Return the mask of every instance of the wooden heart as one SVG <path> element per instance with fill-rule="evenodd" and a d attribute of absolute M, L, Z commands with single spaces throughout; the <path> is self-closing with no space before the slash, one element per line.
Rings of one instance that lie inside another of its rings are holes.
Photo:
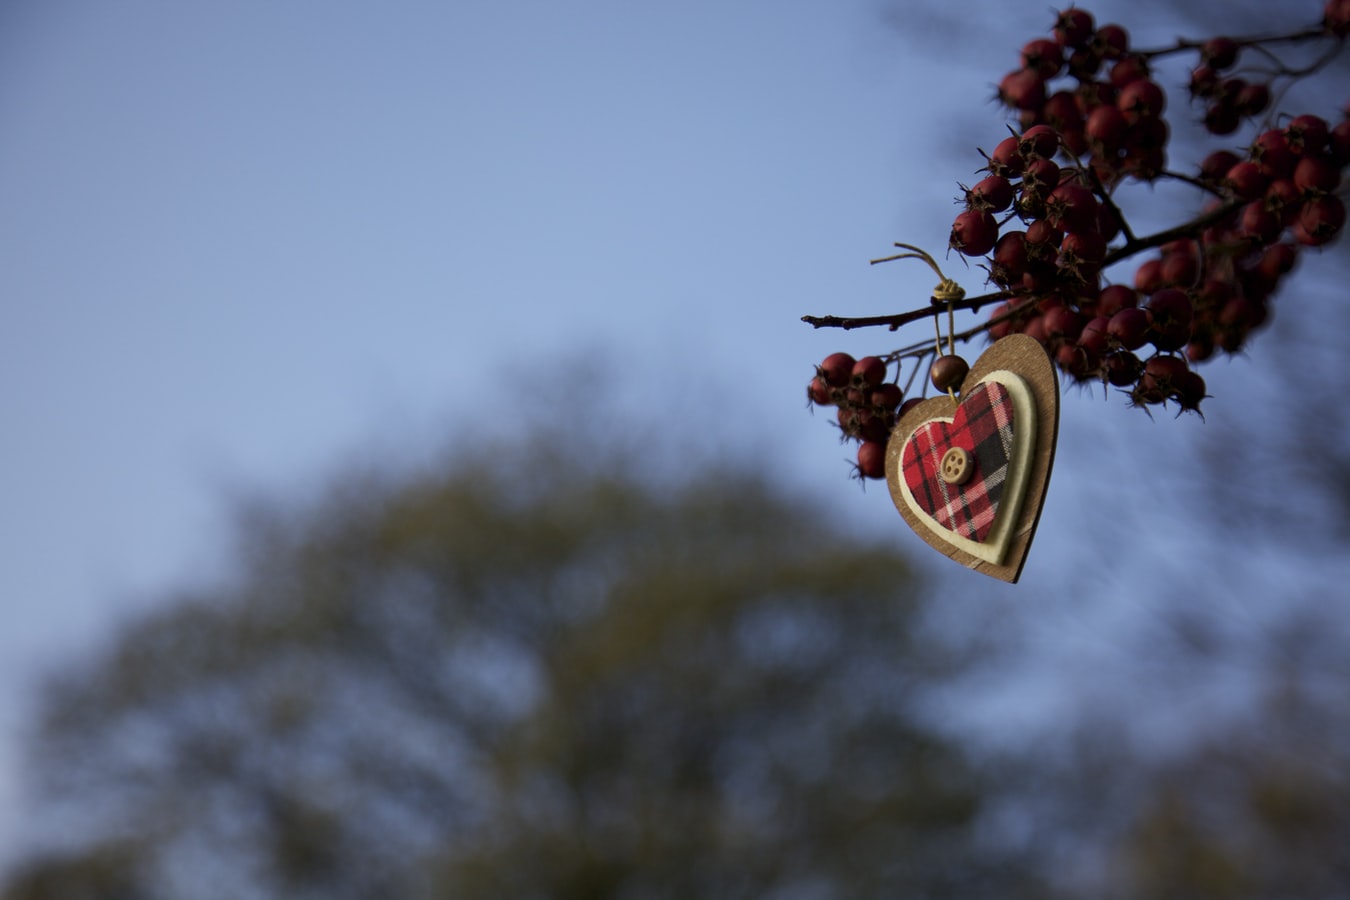
<path fill-rule="evenodd" d="M 932 547 L 972 569 L 1005 581 L 1018 581 L 1038 522 L 1053 462 L 1058 427 L 1059 397 L 1054 367 L 1041 344 L 1026 335 L 1013 335 L 997 341 L 976 362 L 961 387 L 959 404 L 946 394 L 917 403 L 896 425 L 887 446 L 886 475 L 894 502 L 907 523 Z"/>

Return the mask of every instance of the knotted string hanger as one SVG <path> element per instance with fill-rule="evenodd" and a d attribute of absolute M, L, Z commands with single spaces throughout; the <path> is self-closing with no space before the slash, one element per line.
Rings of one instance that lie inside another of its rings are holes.
<path fill-rule="evenodd" d="M 964 298 L 966 292 L 959 284 L 945 276 L 933 258 L 926 251 L 914 246 L 897 242 L 894 246 L 911 252 L 903 253 L 870 261 L 875 263 L 912 258 L 921 260 L 927 263 L 939 277 L 939 283 L 932 291 L 931 302 L 934 307 L 935 343 L 935 358 L 943 356 L 940 323 L 940 307 L 946 305 L 948 316 L 948 324 L 947 355 L 955 355 L 954 342 L 955 327 L 954 316 L 954 304 Z M 949 386 L 947 391 L 954 403 L 957 399 L 955 389 Z"/>

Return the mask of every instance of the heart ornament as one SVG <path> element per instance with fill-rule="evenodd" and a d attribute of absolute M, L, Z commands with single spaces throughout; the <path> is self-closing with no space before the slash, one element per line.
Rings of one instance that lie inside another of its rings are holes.
<path fill-rule="evenodd" d="M 961 386 L 959 402 L 943 394 L 918 403 L 897 422 L 887 445 L 886 476 L 893 500 L 904 519 L 927 543 L 951 558 L 979 572 L 1011 583 L 1019 579 L 1040 515 L 1053 462 L 1058 429 L 1059 397 L 1054 367 L 1040 343 L 1025 335 L 1011 335 L 996 342 L 977 360 Z"/>

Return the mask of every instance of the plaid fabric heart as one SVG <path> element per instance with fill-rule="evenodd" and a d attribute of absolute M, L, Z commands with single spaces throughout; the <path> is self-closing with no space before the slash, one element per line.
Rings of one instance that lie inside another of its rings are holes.
<path fill-rule="evenodd" d="M 989 381 L 978 385 L 963 398 L 950 422 L 935 420 L 918 427 L 904 446 L 901 461 L 904 480 L 917 505 L 941 526 L 964 538 L 979 542 L 984 541 L 994 524 L 1008 479 L 1015 427 L 1012 399 L 1007 389 L 999 382 Z M 953 447 L 964 449 L 974 458 L 974 475 L 962 484 L 950 484 L 941 477 L 942 457 Z"/>

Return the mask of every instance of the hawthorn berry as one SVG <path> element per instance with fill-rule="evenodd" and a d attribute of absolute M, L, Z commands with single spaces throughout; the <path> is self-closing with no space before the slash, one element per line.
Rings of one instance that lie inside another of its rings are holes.
<path fill-rule="evenodd" d="M 818 374 L 831 388 L 844 388 L 849 384 L 856 361 L 851 355 L 843 352 L 837 352 L 826 357 L 818 368 Z"/>
<path fill-rule="evenodd" d="M 1321 153 L 1326 146 L 1331 132 L 1326 121 L 1317 115 L 1304 114 L 1295 117 L 1285 126 L 1284 133 L 1290 147 L 1296 153 L 1306 155 Z"/>
<path fill-rule="evenodd" d="M 1205 64 L 1219 70 L 1230 68 L 1236 63 L 1240 48 L 1237 42 L 1230 38 L 1221 36 L 1217 36 L 1206 41 L 1201 45 L 1200 51 L 1201 57 Z"/>
<path fill-rule="evenodd" d="M 1117 100 L 1117 107 L 1131 125 L 1145 119 L 1155 119 L 1161 112 L 1165 104 L 1165 95 L 1162 89 L 1157 83 L 1145 78 L 1141 78 L 1129 82 L 1123 86 Z"/>
<path fill-rule="evenodd" d="M 1157 349 L 1167 351 L 1178 350 L 1190 340 L 1193 315 L 1193 305 L 1186 292 L 1176 288 L 1164 288 L 1150 296 L 1145 308 L 1148 315 L 1149 326 L 1148 339 Z"/>
<path fill-rule="evenodd" d="M 1328 139 L 1328 152 L 1329 158 L 1335 165 L 1343 167 L 1350 163 L 1350 118 L 1340 122 L 1330 131 Z"/>
<path fill-rule="evenodd" d="M 1058 149 L 1060 137 L 1057 131 L 1048 125 L 1041 124 L 1030 127 L 1019 137 L 1019 150 L 1024 159 L 1028 160 L 1038 157 L 1048 160 L 1054 156 Z"/>
<path fill-rule="evenodd" d="M 1143 346 L 1147 341 L 1149 329 L 1149 316 L 1144 310 L 1137 307 L 1128 307 L 1118 311 L 1109 319 L 1107 328 L 1109 336 L 1115 340 L 1117 344 L 1127 350 L 1134 350 Z"/>
<path fill-rule="evenodd" d="M 983 256 L 992 250 L 998 238 L 998 224 L 989 211 L 971 209 L 960 213 L 954 220 L 949 239 L 949 246 L 968 256 Z"/>
<path fill-rule="evenodd" d="M 1252 200 L 1261 196 L 1265 191 L 1269 183 L 1269 178 L 1262 170 L 1260 164 L 1252 160 L 1244 160 L 1234 165 L 1226 174 L 1223 181 L 1224 185 L 1239 199 Z"/>
<path fill-rule="evenodd" d="M 885 478 L 885 458 L 886 446 L 884 442 L 868 440 L 861 443 L 857 452 L 857 462 L 856 471 L 859 477 L 867 479 L 879 480 Z"/>
<path fill-rule="evenodd" d="M 1300 242 L 1310 246 L 1320 246 L 1326 244 L 1338 234 L 1345 224 L 1346 210 L 1343 202 L 1336 194 L 1328 194 L 1311 199 L 1304 204 L 1294 228 L 1294 234 Z"/>
<path fill-rule="evenodd" d="M 1292 179 L 1294 186 L 1301 192 L 1308 195 L 1317 195 L 1333 191 L 1340 185 L 1342 171 L 1327 158 L 1322 156 L 1305 156 L 1298 160 L 1293 172 Z"/>
<path fill-rule="evenodd" d="M 1128 52 L 1129 38 L 1127 30 L 1118 24 L 1108 24 L 1099 27 L 1092 41 L 1103 57 L 1107 59 L 1116 59 Z"/>
<path fill-rule="evenodd" d="M 1087 322 L 1082 328 L 1077 339 L 1077 345 L 1085 351 L 1096 357 L 1104 356 L 1110 348 L 1110 336 L 1108 330 L 1108 317 L 1104 315 L 1099 315 Z"/>
<path fill-rule="evenodd" d="M 1044 79 L 1033 69 L 1021 69 L 1008 73 L 1001 81 L 998 88 L 998 99 L 1011 108 L 1022 110 L 1036 110 L 1046 101 L 1046 87 Z"/>
<path fill-rule="evenodd" d="M 987 169 L 991 174 L 1009 178 L 1016 178 L 1022 174 L 1024 166 L 1024 161 L 1020 153 L 1018 137 L 1010 135 L 999 143 L 987 158 Z"/>
<path fill-rule="evenodd" d="M 1136 291 L 1127 286 L 1115 284 L 1103 288 L 1098 296 L 1095 309 L 1100 315 L 1110 317 L 1122 309 L 1138 306 L 1138 295 Z"/>
<path fill-rule="evenodd" d="M 1205 99 L 1215 95 L 1219 82 L 1219 76 L 1217 71 L 1209 65 L 1201 65 L 1192 70 L 1188 84 L 1188 90 L 1192 98 Z"/>
<path fill-rule="evenodd" d="M 1050 79 L 1057 75 L 1063 66 L 1064 60 L 1063 47 L 1056 41 L 1044 38 L 1038 38 L 1027 43 L 1021 50 L 1021 61 L 1024 68 L 1035 71 L 1042 79 Z"/>
<path fill-rule="evenodd" d="M 1260 114 L 1268 107 L 1271 97 L 1270 87 L 1264 83 L 1251 83 L 1244 86 L 1238 91 L 1234 101 L 1239 114 L 1243 116 L 1252 117 Z"/>
<path fill-rule="evenodd" d="M 1078 183 L 1064 183 L 1057 186 L 1046 201 L 1046 220 L 1055 227 L 1070 232 L 1081 232 L 1089 230 L 1095 225 L 1098 212 L 1098 204 L 1090 189 Z"/>
<path fill-rule="evenodd" d="M 1210 133 L 1219 136 L 1231 134 L 1237 130 L 1241 123 L 1241 116 L 1234 101 L 1226 98 L 1222 98 L 1207 106 L 1203 118 L 1203 124 Z"/>
<path fill-rule="evenodd" d="M 1084 9 L 1072 7 L 1058 12 L 1052 30 L 1056 41 L 1066 48 L 1080 49 L 1086 46 L 1094 35 L 1095 22 L 1091 13 Z"/>
<path fill-rule="evenodd" d="M 1238 233 L 1255 245 L 1262 246 L 1276 241 L 1285 226 L 1281 215 L 1273 211 L 1265 201 L 1253 201 L 1244 207 L 1239 219 Z"/>
<path fill-rule="evenodd" d="M 1102 105 L 1094 109 L 1087 117 L 1084 130 L 1085 136 L 1092 151 L 1099 154 L 1115 154 L 1124 144 L 1129 126 L 1125 116 L 1118 107 Z"/>
<path fill-rule="evenodd" d="M 1104 357 L 1102 367 L 1106 380 L 1114 387 L 1126 387 L 1136 383 L 1142 371 L 1142 363 L 1134 353 L 1128 350 L 1117 350 Z"/>
<path fill-rule="evenodd" d="M 858 389 L 877 386 L 884 381 L 887 369 L 886 363 L 876 356 L 867 356 L 857 360 L 852 368 L 850 382 L 851 386 Z"/>
<path fill-rule="evenodd" d="M 821 406 L 833 405 L 836 401 L 833 390 L 822 375 L 817 375 L 808 383 L 807 394 L 809 403 Z"/>
<path fill-rule="evenodd" d="M 1172 379 L 1171 388 L 1171 398 L 1177 402 L 1182 412 L 1191 411 L 1200 414 L 1200 404 L 1206 397 L 1207 386 L 1204 380 L 1199 374 L 1188 368 L 1175 374 Z"/>
<path fill-rule="evenodd" d="M 1010 231 L 1001 235 L 995 245 L 992 256 L 992 263 L 989 269 L 990 281 L 1002 287 L 1009 287 L 1021 281 L 1028 268 L 1028 259 L 1026 243 L 1026 233 L 1021 231 Z"/>
<path fill-rule="evenodd" d="M 876 409 L 892 413 L 900 406 L 904 399 L 902 389 L 896 384 L 888 382 L 878 385 L 869 396 L 869 403 Z"/>
<path fill-rule="evenodd" d="M 969 209 L 1000 212 L 1009 208 L 1013 201 L 1015 191 L 1006 177 L 995 175 L 991 175 L 974 184 L 975 186 L 967 190 L 965 201 Z"/>

